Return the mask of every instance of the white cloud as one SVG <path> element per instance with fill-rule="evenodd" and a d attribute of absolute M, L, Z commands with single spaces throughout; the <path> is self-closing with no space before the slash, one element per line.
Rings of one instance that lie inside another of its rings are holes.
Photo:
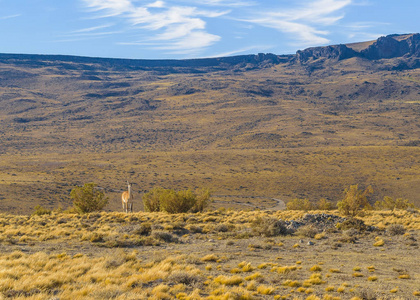
<path fill-rule="evenodd" d="M 107 14 L 102 17 L 114 16 L 122 14 L 132 9 L 133 7 L 132 2 L 129 0 L 82 0 L 86 3 L 87 7 L 91 8 L 94 11 L 99 11 L 103 10 L 107 12 Z"/>
<path fill-rule="evenodd" d="M 159 41 L 162 49 L 174 49 L 178 51 L 180 49 L 195 51 L 205 48 L 219 41 L 221 37 L 207 32 L 204 18 L 216 18 L 228 13 L 230 11 L 205 11 L 193 6 L 181 6 L 169 4 L 163 1 L 144 1 L 139 6 L 139 1 L 129 0 L 83 0 L 92 11 L 103 11 L 106 13 L 101 17 L 119 16 L 127 20 L 131 26 L 140 26 L 141 29 L 146 29 L 155 33 L 149 40 L 155 41 Z"/>
<path fill-rule="evenodd" d="M 154 8 L 163 8 L 165 5 L 166 4 L 162 1 L 157 1 L 152 3 L 151 3 L 147 5 L 147 7 Z"/>
<path fill-rule="evenodd" d="M 215 6 L 235 7 L 246 7 L 253 6 L 257 5 L 257 2 L 251 1 L 231 0 L 201 0 L 200 3 L 204 5 Z"/>
<path fill-rule="evenodd" d="M 310 1 L 304 1 L 305 5 L 286 10 L 282 9 L 278 9 L 278 11 L 264 12 L 262 17 L 258 17 L 251 19 L 242 19 L 244 21 L 275 29 L 288 34 L 293 34 L 293 39 L 297 40 L 299 46 L 309 46 L 329 43 L 329 39 L 325 37 L 330 33 L 328 31 L 319 29 L 326 26 L 330 26 L 335 24 L 344 17 L 344 13 L 338 14 L 343 9 L 351 4 L 353 0 L 312 0 Z"/>

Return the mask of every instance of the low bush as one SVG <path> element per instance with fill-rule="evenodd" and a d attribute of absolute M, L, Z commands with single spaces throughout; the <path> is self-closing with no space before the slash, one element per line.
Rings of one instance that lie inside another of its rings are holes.
<path fill-rule="evenodd" d="M 145 236 L 150 234 L 152 230 L 152 226 L 151 223 L 146 222 L 141 224 L 134 229 L 133 233 L 139 235 L 143 235 Z"/>
<path fill-rule="evenodd" d="M 375 202 L 374 207 L 377 210 L 384 210 L 405 209 L 411 209 L 416 208 L 414 204 L 409 202 L 409 200 L 401 198 L 397 198 L 395 201 L 392 197 L 385 196 L 383 200 L 384 201 L 379 201 Z"/>
<path fill-rule="evenodd" d="M 144 210 L 148 212 L 156 212 L 161 211 L 171 213 L 202 212 L 210 204 L 210 194 L 209 190 L 205 189 L 198 190 L 194 192 L 187 190 L 176 191 L 171 189 L 155 188 L 143 195 Z"/>
<path fill-rule="evenodd" d="M 160 240 L 168 243 L 173 242 L 177 242 L 178 240 L 177 238 L 170 233 L 163 231 L 153 231 L 151 237 L 157 240 Z"/>
<path fill-rule="evenodd" d="M 304 211 L 315 210 L 331 210 L 335 209 L 333 203 L 329 201 L 324 198 L 322 198 L 316 203 L 311 202 L 307 199 L 300 199 L 296 198 L 288 202 L 286 205 L 287 210 L 300 210 Z"/>
<path fill-rule="evenodd" d="M 314 226 L 310 225 L 305 225 L 307 226 L 302 226 L 297 229 L 295 233 L 297 235 L 302 237 L 306 237 L 313 238 L 318 234 L 318 230 Z"/>
<path fill-rule="evenodd" d="M 354 218 L 351 218 L 344 221 L 344 222 L 338 225 L 338 229 L 339 229 L 344 231 L 349 230 L 365 231 L 367 228 L 363 220 L 358 219 Z"/>
<path fill-rule="evenodd" d="M 267 237 L 269 237 L 288 234 L 289 232 L 284 221 L 273 218 L 261 218 L 259 217 L 252 222 L 251 225 L 253 232 L 257 234 L 257 235 L 261 235 Z"/>
<path fill-rule="evenodd" d="M 103 192 L 96 189 L 96 184 L 92 183 L 87 183 L 82 187 L 76 187 L 71 191 L 70 196 L 73 200 L 73 204 L 75 209 L 78 213 L 88 213 L 101 210 L 108 204 L 108 199 Z"/>
<path fill-rule="evenodd" d="M 405 227 L 403 225 L 397 224 L 392 224 L 387 227 L 387 232 L 391 235 L 393 236 L 398 235 L 403 235 L 406 231 Z"/>
<path fill-rule="evenodd" d="M 368 195 L 373 193 L 373 190 L 371 186 L 367 187 L 363 192 L 363 190 L 359 190 L 358 185 L 352 185 L 344 191 L 345 196 L 344 196 L 343 200 L 339 201 L 337 205 L 339 212 L 347 216 L 351 216 L 353 217 L 358 215 L 362 209 L 370 209 L 371 207 L 367 199 Z"/>
<path fill-rule="evenodd" d="M 314 210 L 316 209 L 316 206 L 307 199 L 300 199 L 296 198 L 288 202 L 286 205 L 287 210 L 301 210 L 305 211 Z"/>
<path fill-rule="evenodd" d="M 42 205 L 38 205 L 34 207 L 34 211 L 33 211 L 32 215 L 37 215 L 39 216 L 49 214 L 47 215 L 51 214 L 52 211 L 49 209 L 47 209 L 41 206 Z"/>
<path fill-rule="evenodd" d="M 190 273 L 183 271 L 177 271 L 173 273 L 166 279 L 170 282 L 172 282 L 185 285 L 190 286 L 194 284 L 198 283 L 202 281 L 202 279 L 200 276 Z"/>

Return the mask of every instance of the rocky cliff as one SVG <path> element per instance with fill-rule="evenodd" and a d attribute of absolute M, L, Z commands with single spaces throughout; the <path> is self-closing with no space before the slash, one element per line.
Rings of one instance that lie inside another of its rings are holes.
<path fill-rule="evenodd" d="M 337 61 L 354 57 L 358 57 L 370 60 L 375 60 L 397 58 L 406 58 L 415 59 L 415 62 L 412 61 L 407 67 L 418 67 L 418 59 L 420 56 L 420 34 L 409 34 L 405 35 L 390 35 L 381 37 L 363 49 L 358 51 L 353 49 L 350 45 L 346 45 L 342 44 L 338 45 L 322 47 L 314 47 L 299 51 L 298 50 L 294 61 L 303 64 L 316 60 L 320 58 L 327 59 L 331 59 Z M 354 47 L 359 49 L 364 47 Z"/>

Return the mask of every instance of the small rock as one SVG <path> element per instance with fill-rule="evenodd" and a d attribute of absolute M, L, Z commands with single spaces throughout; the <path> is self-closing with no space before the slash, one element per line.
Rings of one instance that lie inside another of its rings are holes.
<path fill-rule="evenodd" d="M 313 245 L 315 244 L 311 241 L 308 241 L 307 245 Z"/>

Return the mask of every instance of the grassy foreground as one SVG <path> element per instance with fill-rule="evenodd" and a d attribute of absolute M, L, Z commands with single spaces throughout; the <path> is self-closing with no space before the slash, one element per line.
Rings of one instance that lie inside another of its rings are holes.
<path fill-rule="evenodd" d="M 29 299 L 251 299 L 416 299 L 420 297 L 420 271 L 418 267 L 420 228 L 420 214 L 417 210 L 401 211 L 369 211 L 361 218 L 367 226 L 375 226 L 375 230 L 348 229 L 338 226 L 322 230 L 311 226 L 305 226 L 292 234 L 264 236 L 260 233 L 270 231 L 256 220 L 300 220 L 306 213 L 297 211 L 235 211 L 221 210 L 192 214 L 138 213 L 130 214 L 101 212 L 83 215 L 66 214 L 54 212 L 50 215 L 32 216 L 0 215 L 0 298 Z M 333 211 L 325 218 L 332 219 L 338 213 Z M 314 211 L 309 213 L 319 215 L 326 212 Z"/>

